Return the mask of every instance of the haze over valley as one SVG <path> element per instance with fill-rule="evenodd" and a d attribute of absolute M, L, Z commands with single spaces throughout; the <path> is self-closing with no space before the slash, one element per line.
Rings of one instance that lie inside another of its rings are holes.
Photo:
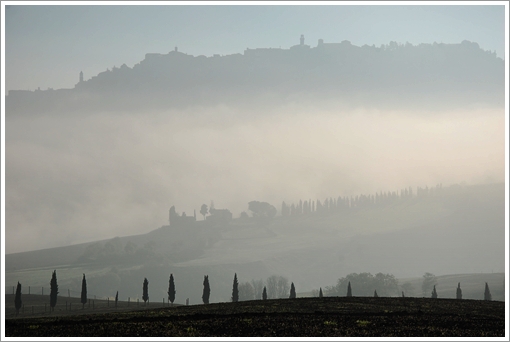
<path fill-rule="evenodd" d="M 76 74 L 76 86 L 66 89 L 9 90 L 5 98 L 5 221 L 6 285 L 20 281 L 26 286 L 47 286 L 50 271 L 57 270 L 62 288 L 79 289 L 82 272 L 87 274 L 91 293 L 109 297 L 119 290 L 123 296 L 138 296 L 144 276 L 149 278 L 155 298 L 164 297 L 170 272 L 176 277 L 179 302 L 199 303 L 203 275 L 208 274 L 212 285 L 211 301 L 227 301 L 234 272 L 243 283 L 279 274 L 291 280 L 302 293 L 333 285 L 346 274 L 363 272 L 391 274 L 400 279 L 421 277 L 426 271 L 439 275 L 505 273 L 505 61 L 476 42 L 410 44 L 391 41 L 382 46 L 320 40 L 309 42 L 304 35 L 298 35 L 290 48 L 253 47 L 229 55 L 193 55 L 172 46 L 168 52 L 147 51 L 145 57 L 130 68 L 125 64 L 94 75 Z M 422 296 L 418 285 L 412 294 Z"/>

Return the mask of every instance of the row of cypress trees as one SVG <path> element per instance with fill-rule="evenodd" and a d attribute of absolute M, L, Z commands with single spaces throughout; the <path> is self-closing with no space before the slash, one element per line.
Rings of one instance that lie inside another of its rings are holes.
<path fill-rule="evenodd" d="M 58 288 L 56 273 L 54 269 L 50 283 L 50 311 L 54 311 L 57 302 Z M 203 284 L 204 285 L 202 299 L 204 304 L 209 304 L 210 293 L 211 289 L 209 284 L 208 275 L 205 274 Z M 168 292 L 168 300 L 173 304 L 176 292 L 173 274 L 170 274 Z M 15 297 L 15 302 L 16 316 L 19 312 L 19 311 L 22 306 L 21 293 L 21 285 L 18 280 Z M 85 274 L 83 274 L 81 296 L 82 310 L 87 302 L 87 286 Z M 232 302 L 239 302 L 239 295 L 237 274 L 235 273 L 233 282 L 232 297 Z M 148 282 L 147 278 L 144 278 L 143 287 L 143 293 L 142 298 L 145 303 L 149 300 L 148 289 Z M 487 282 L 485 283 L 484 300 L 489 301 L 493 299 Z M 294 285 L 292 281 L 291 285 L 289 298 L 296 298 L 296 293 Z M 462 299 L 462 292 L 459 281 L 456 293 L 456 299 Z M 349 281 L 346 296 L 348 297 L 352 297 L 352 291 L 351 284 Z M 435 284 L 430 298 L 438 298 Z M 264 285 L 262 296 L 263 301 L 267 299 L 267 293 L 266 288 Z M 118 290 L 115 297 L 115 307 L 117 307 L 118 299 Z M 322 288 L 320 288 L 319 297 L 323 297 Z M 377 291 L 374 289 L 374 297 L 378 297 Z M 404 293 L 402 291 L 402 297 L 404 297 Z"/>

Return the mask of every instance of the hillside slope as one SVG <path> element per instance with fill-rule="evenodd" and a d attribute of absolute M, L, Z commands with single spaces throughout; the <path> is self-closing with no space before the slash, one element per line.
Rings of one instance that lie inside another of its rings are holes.
<path fill-rule="evenodd" d="M 317 215 L 312 214 L 286 218 L 279 217 L 265 223 L 250 219 L 246 220 L 236 219 L 225 225 L 208 226 L 202 221 L 191 227 L 162 227 L 147 234 L 60 248 L 6 255 L 6 286 L 20 281 L 24 286 L 48 286 L 52 270 L 56 268 L 62 288 L 80 289 L 81 274 L 86 273 L 89 280 L 89 292 L 102 296 L 111 295 L 118 289 L 123 298 L 141 296 L 141 286 L 144 276 L 150 280 L 152 293 L 157 297 L 165 297 L 169 274 L 173 273 L 176 280 L 177 294 L 180 302 L 189 297 L 192 303 L 200 303 L 203 275 L 208 274 L 211 282 L 211 301 L 226 301 L 230 298 L 233 274 L 237 273 L 240 282 L 266 278 L 272 274 L 283 275 L 295 284 L 299 293 L 334 284 L 338 278 L 353 272 L 390 273 L 399 278 L 420 276 L 424 273 L 448 274 L 504 272 L 505 235 L 504 224 L 504 184 L 472 186 L 454 186 L 445 188 L 441 196 L 432 196 L 394 203 L 390 205 Z"/>

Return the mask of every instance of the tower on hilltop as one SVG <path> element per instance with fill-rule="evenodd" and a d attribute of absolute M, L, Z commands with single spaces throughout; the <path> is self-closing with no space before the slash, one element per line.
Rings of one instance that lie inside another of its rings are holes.
<path fill-rule="evenodd" d="M 305 35 L 301 34 L 300 41 L 300 45 L 303 46 L 304 44 L 304 36 Z"/>
<path fill-rule="evenodd" d="M 79 80 L 80 83 L 84 82 L 83 81 L 83 73 L 84 72 L 80 71 Z"/>

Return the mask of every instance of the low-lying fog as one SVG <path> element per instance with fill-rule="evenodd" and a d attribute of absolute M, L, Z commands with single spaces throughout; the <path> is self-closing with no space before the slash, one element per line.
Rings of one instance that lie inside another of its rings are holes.
<path fill-rule="evenodd" d="M 282 201 L 290 203 L 302 200 L 400 190 L 406 187 L 445 185 L 464 182 L 470 184 L 503 182 L 505 163 L 505 121 L 503 109 L 479 109 L 438 112 L 416 110 L 395 112 L 364 109 L 341 109 L 330 103 L 317 107 L 300 103 L 269 109 L 251 109 L 223 106 L 138 114 L 105 113 L 6 117 L 6 254 L 149 232 L 168 223 L 168 209 L 175 204 L 177 212 L 192 215 L 195 209 L 200 220 L 200 205 L 214 202 L 215 208 L 229 208 L 235 218 L 248 209 L 249 200 L 267 201 L 280 210 Z"/>

